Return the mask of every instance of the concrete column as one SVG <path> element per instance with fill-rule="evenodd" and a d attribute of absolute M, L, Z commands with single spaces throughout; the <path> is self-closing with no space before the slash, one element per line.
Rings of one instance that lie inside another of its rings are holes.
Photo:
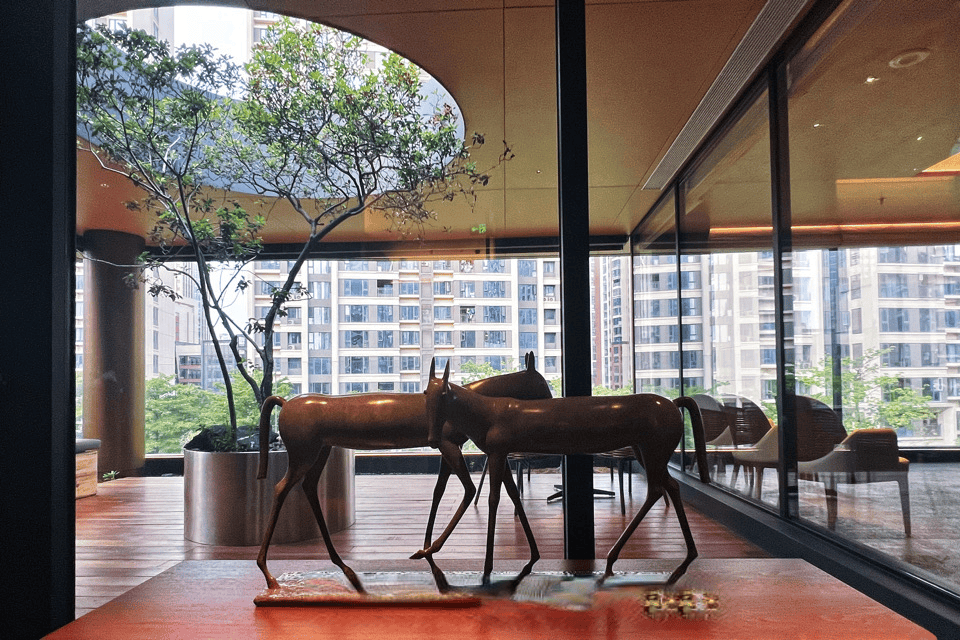
<path fill-rule="evenodd" d="M 140 474 L 145 462 L 144 421 L 145 359 L 144 344 L 144 296 L 142 288 L 134 288 L 123 278 L 136 270 L 122 265 L 132 265 L 144 248 L 144 240 L 137 236 L 115 231 L 95 230 L 84 233 L 84 364 L 83 431 L 84 437 L 101 439 L 98 459 L 99 474 L 115 470 L 124 475 Z"/>

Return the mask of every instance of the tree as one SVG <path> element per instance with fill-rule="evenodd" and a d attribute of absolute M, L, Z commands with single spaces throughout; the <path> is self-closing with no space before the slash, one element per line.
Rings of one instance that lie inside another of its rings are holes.
<path fill-rule="evenodd" d="M 900 376 L 882 373 L 883 358 L 891 349 L 872 349 L 857 357 L 845 357 L 841 359 L 840 376 L 840 388 L 843 406 L 843 422 L 848 431 L 885 426 L 897 429 L 909 427 L 914 421 L 935 417 L 935 413 L 929 406 L 929 398 L 910 387 L 901 387 Z M 796 370 L 795 379 L 807 389 L 806 395 L 832 406 L 834 382 L 833 359 L 829 355 L 820 361 L 816 367 Z"/>
<path fill-rule="evenodd" d="M 240 81 L 239 68 L 225 57 L 216 57 L 211 47 L 182 47 L 172 52 L 167 44 L 139 31 L 95 29 L 80 25 L 77 40 L 77 99 L 78 123 L 86 134 L 79 147 L 95 155 L 103 169 L 125 177 L 145 194 L 140 201 L 124 203 L 131 211 L 146 211 L 156 216 L 151 240 L 173 254 L 181 242 L 199 267 L 195 280 L 200 294 L 204 319 L 211 336 L 217 336 L 216 317 L 226 326 L 226 312 L 222 304 L 222 291 L 215 287 L 211 275 L 213 262 L 230 258 L 242 262 L 252 260 L 260 250 L 259 232 L 264 222 L 231 202 L 218 205 L 204 187 L 217 174 L 216 155 L 207 152 L 218 132 L 224 129 L 230 99 L 223 96 L 236 89 Z M 224 380 L 230 380 L 227 364 L 217 339 L 213 341 Z M 176 295 L 156 281 L 149 286 L 152 295 Z M 226 389 L 232 427 L 236 426 L 232 387 Z"/>
<path fill-rule="evenodd" d="M 475 187 L 486 185 L 490 178 L 469 161 L 470 149 L 484 140 L 476 133 L 469 145 L 457 135 L 457 112 L 443 104 L 426 113 L 420 75 L 414 66 L 391 54 L 378 72 L 367 69 L 357 39 L 316 24 L 304 29 L 285 19 L 274 25 L 255 49 L 244 81 L 236 64 L 206 46 L 171 48 L 142 32 L 94 30 L 81 26 L 78 37 L 78 119 L 88 133 L 82 147 L 97 156 L 104 169 L 124 176 L 145 193 L 144 199 L 126 206 L 155 215 L 155 227 L 150 239 L 165 253 L 161 258 L 142 255 L 143 276 L 152 295 L 176 295 L 167 286 L 146 277 L 150 268 L 165 268 L 165 259 L 186 257 L 198 263 L 197 283 L 205 321 L 212 337 L 224 331 L 238 371 L 260 405 L 273 391 L 273 330 L 289 301 L 307 294 L 295 280 L 302 266 L 321 241 L 343 222 L 366 211 L 381 211 L 403 235 L 414 234 L 435 217 L 434 204 L 464 196 L 472 205 Z M 303 244 L 282 285 L 269 285 L 273 302 L 264 317 L 240 322 L 229 315 L 224 296 L 252 285 L 242 268 L 261 254 L 264 221 L 212 187 L 239 188 L 289 203 L 304 221 Z M 234 385 L 218 340 L 213 341 L 223 376 L 231 431 L 235 443 L 237 422 Z M 219 281 L 211 276 L 217 263 L 228 262 L 230 271 Z M 256 352 L 256 362 L 247 363 L 244 345 Z M 513 157 L 507 148 L 500 161 Z"/>
<path fill-rule="evenodd" d="M 514 372 L 518 370 L 513 358 L 508 357 L 500 370 L 496 369 L 488 362 L 475 362 L 467 361 L 461 363 L 460 371 L 461 375 L 461 384 L 465 385 L 479 380 L 498 375 Z"/>
<path fill-rule="evenodd" d="M 217 398 L 215 394 L 192 384 L 177 384 L 173 376 L 160 376 L 147 380 L 145 387 L 145 446 L 147 453 L 172 453 L 179 452 L 183 446 L 197 431 L 198 425 L 205 426 L 216 424 L 217 420 L 214 408 Z"/>

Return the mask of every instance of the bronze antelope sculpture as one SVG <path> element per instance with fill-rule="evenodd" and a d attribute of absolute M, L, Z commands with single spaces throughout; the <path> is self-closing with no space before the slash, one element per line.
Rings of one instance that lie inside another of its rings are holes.
<path fill-rule="evenodd" d="M 681 407 L 690 410 L 696 428 L 701 420 L 698 407 L 692 399 L 684 397 L 673 400 L 652 394 L 594 397 L 577 397 L 527 401 L 502 398 L 483 397 L 468 389 L 449 383 L 449 362 L 441 379 L 431 376 L 426 391 L 428 421 L 432 433 L 450 424 L 470 438 L 487 455 L 490 474 L 489 513 L 483 581 L 488 584 L 492 569 L 496 513 L 508 454 L 517 451 L 551 454 L 599 453 L 629 446 L 644 467 L 648 488 L 645 502 L 607 555 L 606 570 L 601 582 L 613 574 L 612 568 L 624 545 L 655 502 L 662 496 L 673 501 L 687 547 L 687 557 L 669 577 L 667 583 L 674 584 L 698 555 L 682 504 L 677 481 L 670 476 L 667 465 L 683 435 Z M 537 558 L 532 557 L 516 581 L 528 574 Z M 420 551 L 426 557 L 438 549 L 431 547 Z"/>
<path fill-rule="evenodd" d="M 288 453 L 288 470 L 275 488 L 271 518 L 264 536 L 257 561 L 269 588 L 276 588 L 278 583 L 266 566 L 267 551 L 284 501 L 290 490 L 300 481 L 313 511 L 331 560 L 340 568 L 357 591 L 363 593 L 364 589 L 354 571 L 343 562 L 332 543 L 319 502 L 317 491 L 319 479 L 333 446 L 355 449 L 388 449 L 427 446 L 429 440 L 425 394 L 372 393 L 345 396 L 299 395 L 287 401 L 277 396 L 268 397 L 262 406 L 259 426 L 260 452 L 259 479 L 266 477 L 268 465 L 267 447 L 272 409 L 280 405 L 279 432 Z M 430 444 L 440 449 L 442 459 L 423 545 L 430 545 L 438 505 L 451 472 L 456 473 L 464 488 L 464 496 L 454 516 L 434 545 L 438 551 L 463 515 L 476 491 L 460 449 L 468 438 L 445 424 L 437 428 L 438 438 Z M 534 358 L 531 351 L 526 357 L 526 370 L 484 379 L 467 385 L 476 393 L 524 398 L 551 398 L 549 383 L 533 368 Z M 446 581 L 429 556 L 428 561 L 441 589 L 445 589 Z M 507 492 L 519 508 L 519 495 L 508 474 Z M 536 545 L 524 515 L 522 520 L 532 552 L 536 554 Z M 431 362 L 430 379 L 435 377 L 435 362 Z"/>

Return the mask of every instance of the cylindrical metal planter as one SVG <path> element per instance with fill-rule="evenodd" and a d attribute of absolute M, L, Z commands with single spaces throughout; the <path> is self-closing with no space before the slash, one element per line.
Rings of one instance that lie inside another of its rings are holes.
<path fill-rule="evenodd" d="M 184 449 L 184 538 L 203 544 L 227 546 L 251 546 L 261 544 L 272 511 L 274 488 L 287 471 L 287 452 L 271 450 L 267 479 L 257 480 L 259 457 L 258 452 L 203 452 Z M 326 522 L 331 533 L 349 527 L 355 519 L 354 451 L 334 447 L 320 480 L 318 494 Z M 319 529 L 302 489 L 298 486 L 290 491 L 284 503 L 271 543 L 295 542 L 320 537 Z"/>

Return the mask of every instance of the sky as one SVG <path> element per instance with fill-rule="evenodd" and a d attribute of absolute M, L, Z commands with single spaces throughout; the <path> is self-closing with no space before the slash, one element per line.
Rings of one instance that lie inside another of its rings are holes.
<path fill-rule="evenodd" d="M 243 61 L 247 53 L 247 31 L 248 23 L 246 19 L 247 10 L 230 8 L 198 6 L 178 6 L 174 14 L 174 46 L 208 43 L 214 46 L 219 53 L 229 55 L 238 61 Z"/>

